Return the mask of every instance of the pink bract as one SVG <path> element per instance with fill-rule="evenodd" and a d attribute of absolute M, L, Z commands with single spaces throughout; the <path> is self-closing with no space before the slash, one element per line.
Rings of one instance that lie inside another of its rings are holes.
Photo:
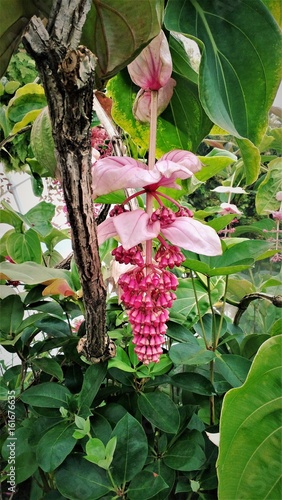
<path fill-rule="evenodd" d="M 133 62 L 128 65 L 128 71 L 133 82 L 144 90 L 158 90 L 166 85 L 171 76 L 172 70 L 172 61 L 167 40 L 162 30 L 136 58 Z"/>
<path fill-rule="evenodd" d="M 141 89 L 138 93 L 135 99 L 133 106 L 133 114 L 135 118 L 141 122 L 146 122 L 150 123 L 151 111 L 151 90 L 147 90 Z M 175 80 L 172 78 L 170 78 L 165 86 L 160 88 L 158 91 L 157 110 L 157 117 L 165 110 L 169 103 L 171 99 L 173 94 L 173 90 L 176 84 Z"/>
<path fill-rule="evenodd" d="M 201 164 L 198 159 L 192 152 L 177 150 L 166 154 L 157 162 L 152 170 L 147 170 L 146 165 L 141 162 L 128 157 L 107 157 L 99 160 L 94 164 L 92 169 L 93 187 L 93 194 L 94 198 L 104 195 L 116 190 L 130 188 L 145 188 L 148 190 L 155 190 L 159 187 L 163 186 L 178 189 L 180 188 L 175 182 L 176 179 L 186 179 L 190 177 L 201 168 Z"/>

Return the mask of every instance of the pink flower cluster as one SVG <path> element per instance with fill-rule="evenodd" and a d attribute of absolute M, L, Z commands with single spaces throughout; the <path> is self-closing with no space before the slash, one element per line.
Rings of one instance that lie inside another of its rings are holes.
<path fill-rule="evenodd" d="M 172 267 L 170 257 L 166 259 L 162 256 L 157 264 L 145 264 L 139 247 L 137 246 L 125 251 L 121 245 L 112 252 L 118 262 L 123 263 L 138 264 L 134 268 L 120 276 L 118 283 L 123 292 L 121 299 L 128 311 L 129 320 L 132 326 L 133 334 L 133 342 L 136 346 L 135 351 L 140 361 L 147 365 L 152 362 L 158 362 L 159 358 L 163 351 L 162 346 L 167 328 L 166 322 L 170 316 L 167 309 L 171 307 L 176 296 L 173 292 L 177 289 L 178 281 L 175 275 L 163 268 L 167 266 Z M 181 263 L 185 257 L 181 254 L 179 247 L 170 246 L 169 256 L 173 255 L 174 252 L 178 256 L 177 261 Z M 179 259 L 180 253 L 182 257 Z"/>

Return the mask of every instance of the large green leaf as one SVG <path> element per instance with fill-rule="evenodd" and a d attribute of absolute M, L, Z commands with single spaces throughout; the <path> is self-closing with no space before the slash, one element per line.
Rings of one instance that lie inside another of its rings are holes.
<path fill-rule="evenodd" d="M 138 421 L 127 412 L 119 421 L 113 430 L 112 435 L 117 437 L 117 444 L 112 464 L 112 476 L 117 484 L 123 484 L 131 479 L 142 470 L 146 460 L 148 451 L 148 445 L 145 433 L 142 427 Z"/>
<path fill-rule="evenodd" d="M 170 318 L 173 320 L 176 314 L 176 320 L 182 318 L 182 324 L 185 320 L 185 325 L 189 327 L 197 321 L 198 317 L 198 312 L 192 280 L 190 279 L 180 279 L 178 288 L 176 292 L 177 298 L 172 307 L 170 314 Z M 202 316 L 207 312 L 210 307 L 209 299 L 207 290 L 199 281 L 195 281 L 195 288 L 197 295 L 198 305 Z M 224 292 L 224 283 L 221 278 L 216 277 L 211 279 L 211 289 L 212 301 L 215 302 L 221 298 Z"/>
<path fill-rule="evenodd" d="M 14 232 L 9 235 L 6 242 L 8 254 L 17 264 L 21 264 L 25 262 L 30 261 L 39 264 L 41 263 L 42 254 L 41 247 L 38 235 L 36 233 L 33 229 L 30 229 L 24 233 L 18 233 Z"/>
<path fill-rule="evenodd" d="M 163 15 L 163 0 L 143 0 L 132 4 L 132 0 L 92 0 L 92 6 L 90 11 L 87 16 L 86 22 L 83 30 L 81 42 L 89 48 L 97 57 L 97 72 L 100 79 L 106 80 L 114 75 L 132 61 L 137 55 L 149 42 L 153 38 L 160 33 Z"/>
<path fill-rule="evenodd" d="M 206 460 L 205 454 L 202 448 L 198 442 L 198 434 L 196 430 L 194 435 L 191 435 L 190 439 L 179 439 L 176 443 L 172 445 L 166 453 L 164 457 L 164 463 L 168 466 L 175 470 L 190 471 L 197 470 L 203 465 Z"/>
<path fill-rule="evenodd" d="M 268 172 L 264 180 L 261 182 L 257 191 L 256 200 L 256 209 L 259 214 L 269 214 L 270 211 L 278 211 L 280 207 L 280 202 L 276 198 L 276 194 L 280 191 L 282 191 L 282 178 L 281 174 L 282 166 L 282 158 L 277 158 L 269 163 L 268 168 Z"/>
<path fill-rule="evenodd" d="M 71 454 L 63 463 L 55 473 L 56 485 L 63 498 L 67 498 L 70 500 L 77 500 L 81 499 L 86 500 L 95 500 L 103 497 L 108 498 L 107 495 L 113 489 L 107 477 L 106 471 L 91 463 L 83 459 L 83 456 L 79 454 Z"/>
<path fill-rule="evenodd" d="M 234 498 L 246 499 L 257 498 L 258 494 L 260 499 L 278 499 L 281 495 L 281 364 L 282 336 L 280 335 L 267 340 L 260 348 L 254 360 L 250 371 L 245 383 L 239 388 L 230 390 L 224 397 L 220 428 L 220 443 L 218 463 L 219 491 L 219 499 Z"/>
<path fill-rule="evenodd" d="M 31 476 L 32 476 L 38 467 L 34 450 L 32 448 L 29 442 L 30 436 L 30 428 L 20 427 L 15 430 L 14 435 L 8 437 L 4 443 L 1 450 L 3 459 L 8 461 L 10 459 L 10 465 L 8 462 L 7 471 L 8 473 L 11 472 L 11 465 L 15 465 L 11 462 L 11 458 L 14 458 L 14 452 L 15 454 L 16 464 L 15 471 L 16 479 L 16 483 L 18 484 L 24 481 Z M 13 448 L 13 444 L 15 445 Z"/>
<path fill-rule="evenodd" d="M 62 422 L 53 427 L 44 434 L 37 445 L 36 454 L 38 465 L 46 472 L 52 472 L 58 467 L 72 450 L 77 440 L 72 437 L 75 427 L 74 423 Z"/>
<path fill-rule="evenodd" d="M 167 433 L 176 434 L 178 430 L 180 423 L 180 417 L 178 409 L 175 404 L 168 395 L 160 392 L 155 392 L 153 393 L 142 393 L 138 399 L 138 407 L 142 415 L 157 428 Z"/>
<path fill-rule="evenodd" d="M 19 295 L 10 295 L 0 301 L 1 315 L 0 332 L 10 336 L 15 333 L 22 322 L 24 314 L 24 308 L 23 304 Z"/>
<path fill-rule="evenodd" d="M 214 2 L 207 0 L 169 0 L 166 8 L 165 21 L 166 28 L 170 30 L 180 32 L 197 39 L 203 44 L 203 50 L 199 74 L 200 98 L 206 112 L 213 122 L 237 137 L 242 138 L 247 138 L 255 144 L 259 145 L 267 125 L 267 114 L 276 94 L 280 82 L 281 58 L 281 35 L 277 24 L 264 4 L 259 0 L 246 0 L 242 3 Z"/>
<path fill-rule="evenodd" d="M 89 366 L 84 376 L 82 388 L 79 394 L 78 401 L 79 416 L 84 417 L 84 418 L 91 414 L 90 408 L 93 401 L 105 377 L 107 370 L 107 365 L 102 363 Z"/>
<path fill-rule="evenodd" d="M 131 482 L 128 491 L 128 498 L 131 500 L 146 500 L 151 498 L 155 495 L 169 487 L 161 476 L 148 470 L 144 470 L 137 474 Z"/>
<path fill-rule="evenodd" d="M 20 264 L 13 264 L 9 262 L 0 262 L 0 275 L 1 279 L 9 279 L 15 281 L 20 281 L 26 284 L 34 284 L 43 283 L 49 280 L 60 279 L 64 279 L 70 282 L 70 273 L 64 270 L 47 268 L 38 264 L 34 262 L 27 262 Z"/>
<path fill-rule="evenodd" d="M 45 382 L 35 386 L 31 387 L 21 394 L 20 398 L 23 402 L 32 406 L 44 407 L 49 408 L 60 408 L 61 406 L 66 407 L 67 405 L 67 400 L 71 395 L 70 391 L 64 386 L 60 385 L 56 383 L 49 382 Z"/>

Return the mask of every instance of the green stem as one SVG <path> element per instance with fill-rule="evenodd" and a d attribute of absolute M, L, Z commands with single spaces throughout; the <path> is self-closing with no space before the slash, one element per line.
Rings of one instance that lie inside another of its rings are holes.
<path fill-rule="evenodd" d="M 215 341 L 215 349 L 217 348 L 221 332 L 224 317 L 224 313 L 226 302 L 227 293 L 228 283 L 228 274 L 226 277 L 224 294 L 223 298 L 223 302 L 222 304 L 220 320 L 218 329 Z"/>
<path fill-rule="evenodd" d="M 109 468 L 108 470 L 107 468 L 107 472 L 110 480 L 113 486 L 115 492 L 117 492 L 118 488 L 115 483 Z"/>
<path fill-rule="evenodd" d="M 205 329 L 202 318 L 200 310 L 199 303 L 197 295 L 197 293 L 195 285 L 195 281 L 193 276 L 193 272 L 191 270 L 191 280 L 194 293 L 197 310 L 202 331 L 203 337 L 205 343 L 206 349 L 209 349 L 209 347 L 206 335 Z"/>

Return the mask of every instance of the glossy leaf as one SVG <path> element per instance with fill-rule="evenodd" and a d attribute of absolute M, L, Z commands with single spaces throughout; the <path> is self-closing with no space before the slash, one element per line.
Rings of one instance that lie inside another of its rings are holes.
<path fill-rule="evenodd" d="M 11 233 L 6 242 L 8 254 L 17 264 L 20 264 L 29 261 L 39 264 L 41 263 L 42 253 L 40 243 L 38 236 L 34 230 L 30 229 L 24 233 Z"/>
<path fill-rule="evenodd" d="M 177 407 L 170 397 L 163 393 L 159 392 L 152 393 L 142 393 L 138 399 L 138 407 L 141 413 L 152 425 L 161 430 L 167 433 L 176 434 L 178 430 L 180 423 L 180 416 Z"/>
<path fill-rule="evenodd" d="M 2 20 L 0 30 L 0 65 L 1 69 L 0 73 L 0 77 L 2 77 L 9 63 L 11 57 L 20 42 L 21 36 L 32 15 L 41 13 L 46 17 L 50 10 L 51 4 L 50 0 L 39 1 L 28 0 L 23 3 L 21 0 L 2 0 L 1 4 L 1 8 L 5 15 Z"/>
<path fill-rule="evenodd" d="M 219 491 L 219 499 L 232 498 L 246 499 L 256 497 L 258 490 L 260 499 L 279 498 L 281 491 L 281 391 L 281 361 L 282 335 L 267 340 L 260 348 L 255 358 L 245 383 L 239 388 L 230 390 L 224 398 L 220 428 L 220 443 L 218 463 Z"/>
<path fill-rule="evenodd" d="M 25 391 L 21 394 L 20 398 L 23 402 L 32 406 L 44 407 L 49 408 L 54 408 L 67 407 L 67 398 L 72 395 L 69 390 L 65 387 L 56 383 L 46 382 L 39 385 L 31 387 Z"/>
<path fill-rule="evenodd" d="M 192 281 L 189 279 L 181 280 L 180 278 L 178 288 L 176 291 L 177 298 L 172 307 L 170 314 L 172 321 L 175 313 L 177 318 L 182 318 L 182 324 L 185 320 L 185 326 L 190 327 L 198 320 L 198 312 Z M 208 294 L 206 288 L 198 281 L 195 282 L 195 287 L 201 315 L 204 315 L 210 307 L 208 299 Z M 212 300 L 215 302 L 221 298 L 224 290 L 223 285 L 223 281 L 219 278 L 215 277 L 211 285 Z"/>
<path fill-rule="evenodd" d="M 112 435 L 117 437 L 117 444 L 112 464 L 112 475 L 116 484 L 123 484 L 131 479 L 142 470 L 146 460 L 148 451 L 148 445 L 146 436 L 143 428 L 137 420 L 128 413 L 126 413 L 119 421 L 113 430 Z"/>
<path fill-rule="evenodd" d="M 233 354 L 224 354 L 216 359 L 215 364 L 216 368 L 223 376 L 228 383 L 233 387 L 237 387 L 241 386 L 244 382 L 246 378 L 251 365 L 251 361 L 243 357 Z"/>
<path fill-rule="evenodd" d="M 207 350 L 199 345 L 196 346 L 190 343 L 189 344 L 185 343 L 186 344 L 177 344 L 172 346 L 170 350 L 170 357 L 174 364 L 179 365 L 186 365 L 190 366 L 197 365 L 203 365 L 208 363 L 215 358 L 215 353 L 211 351 Z"/>
<path fill-rule="evenodd" d="M 51 203 L 49 203 L 42 201 L 28 211 L 22 218 L 24 222 L 34 229 L 40 235 L 44 238 L 51 232 L 53 228 L 51 224 L 51 221 L 55 215 L 56 206 Z"/>
<path fill-rule="evenodd" d="M 63 380 L 64 376 L 62 369 L 60 365 L 55 359 L 51 358 L 43 357 L 43 358 L 32 359 L 32 364 L 36 371 L 37 369 L 42 370 L 42 371 L 51 375 L 61 381 Z"/>
<path fill-rule="evenodd" d="M 267 125 L 267 114 L 275 96 L 280 80 L 281 40 L 278 26 L 262 2 L 255 0 L 248 0 L 239 6 L 204 0 L 170 0 L 166 8 L 165 25 L 167 29 L 180 32 L 200 40 L 204 48 L 199 72 L 200 96 L 204 108 L 214 123 L 238 137 L 247 138 L 255 144 L 259 144 Z"/>
<path fill-rule="evenodd" d="M 22 322 L 24 315 L 24 307 L 19 295 L 9 295 L 9 296 L 0 301 L 1 309 L 1 315 L 0 332 L 10 336 L 15 333 Z"/>
<path fill-rule="evenodd" d="M 34 165 L 33 171 L 41 176 L 54 177 L 57 165 L 57 161 L 55 157 L 54 142 L 52 134 L 52 128 L 49 114 L 48 107 L 44 107 L 44 108 L 36 119 L 32 127 L 30 139 L 33 152 L 39 165 Z"/>
<path fill-rule="evenodd" d="M 59 491 L 63 496 L 63 498 L 67 498 L 71 500 L 76 500 L 80 499 L 89 500 L 95 500 L 105 496 L 112 490 L 112 486 L 107 477 L 106 471 L 91 463 L 83 459 L 82 455 L 76 454 L 71 454 L 58 469 L 55 474 L 56 484 Z"/>
<path fill-rule="evenodd" d="M 177 373 L 171 377 L 171 381 L 172 385 L 193 393 L 211 396 L 215 391 L 211 383 L 207 378 L 200 374 L 191 372 L 192 373 L 186 372 L 182 373 Z"/>
<path fill-rule="evenodd" d="M 22 120 L 26 114 L 31 111 L 40 109 L 46 106 L 46 99 L 43 88 L 41 85 L 33 83 L 28 83 L 22 87 L 17 90 L 15 95 L 9 102 L 7 109 L 7 115 L 10 121 L 14 122 L 18 122 Z"/>
<path fill-rule="evenodd" d="M 38 328 L 49 335 L 53 337 L 67 337 L 71 335 L 71 333 L 69 325 L 64 321 L 60 319 L 55 317 L 50 316 L 37 321 L 36 322 L 35 324 L 37 328 Z"/>
<path fill-rule="evenodd" d="M 63 278 L 69 281 L 69 275 L 68 271 L 57 269 L 46 268 L 45 266 L 42 266 L 34 262 L 25 262 L 22 264 L 12 264 L 8 262 L 0 262 L 0 275 L 1 279 L 8 279 L 16 281 L 20 281 L 26 284 L 35 284 L 42 283 L 51 279 L 59 278 Z"/>
<path fill-rule="evenodd" d="M 168 486 L 164 480 L 161 476 L 149 471 L 146 470 L 142 471 L 133 478 L 128 489 L 128 496 L 129 500 L 146 500 L 152 498 L 153 496 L 166 489 L 167 490 Z"/>
<path fill-rule="evenodd" d="M 78 414 L 83 417 L 87 417 L 90 413 L 90 408 L 93 401 L 98 392 L 99 388 L 105 377 L 107 369 L 107 365 L 101 363 L 99 364 L 95 364 L 88 367 L 84 376 L 82 388 L 79 394 L 78 399 L 78 407 L 79 409 Z"/>
<path fill-rule="evenodd" d="M 21 483 L 27 479 L 34 474 L 38 467 L 35 454 L 29 442 L 30 438 L 30 430 L 27 428 L 21 427 L 16 429 L 13 436 L 13 440 L 10 440 L 11 436 L 9 436 L 3 445 L 1 450 L 2 454 L 4 460 L 8 460 L 12 458 L 11 450 L 13 450 L 15 454 L 16 465 L 15 469 L 16 481 L 17 484 Z M 12 463 L 8 463 L 7 470 L 8 473 L 12 471 L 11 467 Z M 15 442 L 16 446 L 14 448 L 10 445 Z"/>
<path fill-rule="evenodd" d="M 203 465 L 206 460 L 206 457 L 204 452 L 200 445 L 195 441 L 191 439 L 179 439 L 167 452 L 164 457 L 164 463 L 168 466 L 175 470 L 188 471 L 193 471 L 199 469 Z"/>
<path fill-rule="evenodd" d="M 76 440 L 72 436 L 75 427 L 73 423 L 65 422 L 61 422 L 50 429 L 44 434 L 37 445 L 36 454 L 39 466 L 46 472 L 54 471 L 70 453 L 76 444 Z"/>
<path fill-rule="evenodd" d="M 282 178 L 281 174 L 282 164 L 282 158 L 277 158 L 269 163 L 268 168 L 268 172 L 264 180 L 261 182 L 257 191 L 256 200 L 256 209 L 259 214 L 268 214 L 272 211 L 278 211 L 280 207 L 280 202 L 276 198 L 276 194 L 280 191 L 282 191 Z"/>
<path fill-rule="evenodd" d="M 124 0 L 121 2 L 118 0 L 92 0 L 92 6 L 83 29 L 81 43 L 87 46 L 97 57 L 97 74 L 100 79 L 106 80 L 113 76 L 135 58 L 138 54 L 149 42 L 153 38 L 160 32 L 161 28 L 163 13 L 163 0 L 142 0 L 142 2 L 136 3 L 133 9 L 131 0 Z"/>

